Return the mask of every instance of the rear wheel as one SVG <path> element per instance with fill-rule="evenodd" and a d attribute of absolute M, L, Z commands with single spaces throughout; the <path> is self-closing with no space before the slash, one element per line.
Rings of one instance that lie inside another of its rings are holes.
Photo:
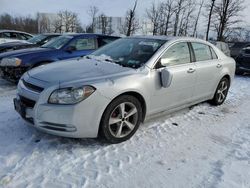
<path fill-rule="evenodd" d="M 222 78 L 218 85 L 213 98 L 213 99 L 209 102 L 214 105 L 219 105 L 223 104 L 227 96 L 230 85 L 230 83 L 228 79 L 229 78 L 223 77 L 225 78 Z"/>
<path fill-rule="evenodd" d="M 100 135 L 104 137 L 109 143 L 119 143 L 127 140 L 132 137 L 137 130 L 139 126 L 142 121 L 142 110 L 140 102 L 134 97 L 129 95 L 125 95 L 117 98 L 109 104 L 109 105 L 105 111 L 102 118 L 100 128 Z"/>

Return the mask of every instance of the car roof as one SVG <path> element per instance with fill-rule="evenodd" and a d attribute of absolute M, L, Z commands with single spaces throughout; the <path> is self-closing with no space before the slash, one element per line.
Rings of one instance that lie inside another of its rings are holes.
<path fill-rule="evenodd" d="M 161 36 L 163 35 L 156 36 L 152 35 L 154 36 L 150 35 L 152 36 L 144 35 L 140 35 L 136 36 L 132 36 L 127 38 L 138 38 L 153 39 L 159 40 L 172 41 L 190 41 L 194 42 L 192 41 L 196 42 L 194 41 L 199 42 L 207 42 L 207 41 L 197 38 L 192 37 L 188 37 L 172 36 Z"/>
<path fill-rule="evenodd" d="M 61 35 L 72 36 L 76 37 L 80 36 L 78 37 L 83 36 L 91 37 L 96 36 L 101 36 L 106 37 L 104 36 L 108 37 L 106 36 L 110 37 L 119 38 L 121 37 L 106 35 L 102 34 L 88 33 L 65 33 Z"/>
<path fill-rule="evenodd" d="M 36 34 L 38 35 L 51 36 L 61 36 L 63 34 L 57 33 L 42 33 L 40 34 Z"/>
<path fill-rule="evenodd" d="M 32 36 L 32 34 L 26 32 L 14 30 L 0 30 L 0 33 L 5 32 L 13 32 L 26 34 Z"/>

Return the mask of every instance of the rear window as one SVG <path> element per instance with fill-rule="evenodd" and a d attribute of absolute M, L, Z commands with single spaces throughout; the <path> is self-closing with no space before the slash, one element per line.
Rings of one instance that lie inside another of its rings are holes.
<path fill-rule="evenodd" d="M 119 38 L 111 37 L 105 37 L 101 38 L 98 38 L 98 46 L 100 47 L 105 45 L 118 39 Z"/>
<path fill-rule="evenodd" d="M 196 61 L 204 61 L 214 59 L 212 56 L 212 54 L 210 46 L 200 43 L 192 43 L 192 44 L 194 51 L 196 59 Z"/>

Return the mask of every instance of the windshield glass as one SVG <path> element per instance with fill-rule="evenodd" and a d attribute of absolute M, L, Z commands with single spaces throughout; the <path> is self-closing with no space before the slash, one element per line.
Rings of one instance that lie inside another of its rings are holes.
<path fill-rule="evenodd" d="M 91 56 L 87 56 L 87 58 L 95 58 L 101 59 L 122 65 L 123 66 L 135 68 L 139 68 L 140 67 L 148 61 L 153 55 L 166 41 L 166 40 L 151 39 L 139 38 L 124 38 L 115 41 L 107 45 L 92 53 Z"/>
<path fill-rule="evenodd" d="M 31 43 L 36 44 L 40 42 L 46 38 L 46 36 L 44 35 L 37 35 L 33 37 L 27 40 L 27 41 Z"/>
<path fill-rule="evenodd" d="M 42 48 L 46 48 L 59 49 L 61 48 L 69 42 L 73 37 L 74 36 L 62 36 L 58 37 L 54 39 L 53 39 L 49 42 L 43 45 L 42 44 Z"/>

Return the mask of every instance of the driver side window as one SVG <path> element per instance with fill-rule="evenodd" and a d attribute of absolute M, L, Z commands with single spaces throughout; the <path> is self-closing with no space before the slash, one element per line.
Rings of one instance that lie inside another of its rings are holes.
<path fill-rule="evenodd" d="M 175 44 L 168 49 L 161 58 L 161 64 L 164 66 L 170 66 L 177 65 L 186 64 L 191 62 L 190 53 L 188 45 L 186 42 L 183 42 Z"/>

